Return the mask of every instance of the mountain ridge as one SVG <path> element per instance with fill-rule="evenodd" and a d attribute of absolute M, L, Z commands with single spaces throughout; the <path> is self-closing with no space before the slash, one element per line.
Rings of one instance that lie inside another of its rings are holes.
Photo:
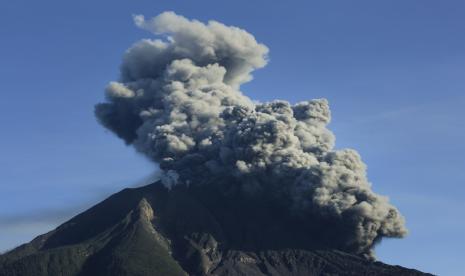
<path fill-rule="evenodd" d="M 161 183 L 157 182 L 143 187 L 125 189 L 113 195 L 49 232 L 0 256 L 0 276 L 87 275 L 220 275 L 431 275 L 415 270 L 367 260 L 359 256 L 320 246 L 302 233 L 306 228 L 294 230 L 292 218 L 279 214 L 279 208 L 274 209 L 264 202 L 251 203 L 247 201 L 233 208 L 222 198 L 213 198 L 207 194 L 203 199 L 196 195 L 196 190 L 184 188 L 166 189 Z"/>

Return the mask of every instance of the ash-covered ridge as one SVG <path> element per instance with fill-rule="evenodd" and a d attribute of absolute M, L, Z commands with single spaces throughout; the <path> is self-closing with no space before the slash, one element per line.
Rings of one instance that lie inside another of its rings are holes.
<path fill-rule="evenodd" d="M 316 226 L 307 233 L 321 239 L 331 248 L 372 258 L 374 245 L 384 237 L 403 237 L 407 232 L 403 217 L 387 198 L 373 192 L 366 176 L 366 167 L 357 152 L 350 149 L 334 150 L 334 134 L 327 127 L 331 117 L 327 99 L 317 99 L 291 104 L 285 101 L 275 101 L 267 103 L 256 103 L 239 91 L 241 84 L 251 80 L 253 70 L 266 66 L 268 49 L 246 31 L 214 21 L 206 23 L 187 19 L 172 12 L 165 12 L 147 21 L 142 15 L 134 16 L 135 24 L 159 37 L 138 41 L 124 53 L 119 80 L 109 83 L 106 89 L 106 101 L 96 106 L 95 114 L 103 125 L 159 165 L 162 171 L 162 181 L 167 187 L 196 185 L 200 187 L 218 185 L 223 197 L 231 193 L 240 197 L 265 197 L 285 212 Z M 328 236 L 319 232 L 334 233 Z"/>

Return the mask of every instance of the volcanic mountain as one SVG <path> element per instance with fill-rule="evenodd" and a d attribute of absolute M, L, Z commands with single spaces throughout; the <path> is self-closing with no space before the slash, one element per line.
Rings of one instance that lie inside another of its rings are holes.
<path fill-rule="evenodd" d="M 36 276 L 73 275 L 78 276 L 167 275 L 431 275 L 415 270 L 370 260 L 335 249 L 337 245 L 319 244 L 320 237 L 315 234 L 319 227 L 310 225 L 282 210 L 267 199 L 236 197 L 230 193 L 226 198 L 222 192 L 202 188 L 202 192 L 194 187 L 175 187 L 169 190 L 159 182 L 147 186 L 122 190 L 63 224 L 52 231 L 39 236 L 30 242 L 0 256 L 0 276 Z"/>

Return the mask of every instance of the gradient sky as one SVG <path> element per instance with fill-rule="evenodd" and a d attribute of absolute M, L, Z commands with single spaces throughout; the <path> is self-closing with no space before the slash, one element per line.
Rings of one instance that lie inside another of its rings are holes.
<path fill-rule="evenodd" d="M 99 125 L 93 115 L 93 105 L 103 99 L 103 89 L 108 82 L 117 78 L 122 54 L 135 41 L 152 35 L 134 27 L 131 14 L 140 14 L 151 17 L 167 10 L 204 21 L 211 19 L 246 29 L 270 48 L 270 62 L 266 68 L 254 72 L 255 80 L 241 87 L 244 94 L 261 101 L 284 99 L 292 102 L 323 97 L 329 100 L 333 116 L 330 127 L 336 135 L 336 147 L 357 149 L 368 166 L 368 175 L 375 191 L 388 196 L 406 217 L 410 234 L 403 240 L 385 240 L 376 249 L 380 261 L 406 266 L 441 275 L 465 275 L 465 143 L 465 1 L 414 0 L 364 1 L 357 0 L 299 1 L 87 1 L 30 1 L 16 0 L 0 2 L 0 124 L 2 128 L 0 139 L 0 252 L 9 249 L 53 228 L 107 196 L 125 187 L 143 184 L 155 171 L 156 167 Z"/>

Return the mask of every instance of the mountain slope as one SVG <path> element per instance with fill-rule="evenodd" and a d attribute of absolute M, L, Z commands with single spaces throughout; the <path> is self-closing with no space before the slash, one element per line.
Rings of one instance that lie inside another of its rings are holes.
<path fill-rule="evenodd" d="M 164 275 L 428 275 L 418 271 L 366 260 L 357 256 L 324 247 L 302 227 L 296 227 L 300 222 L 285 214 L 267 201 L 232 198 L 227 199 L 193 189 L 180 188 L 169 191 L 158 182 L 144 187 L 123 190 L 70 220 L 49 233 L 39 236 L 32 241 L 0 256 L 0 276 L 12 276 L 71 275 L 75 276 Z"/>

